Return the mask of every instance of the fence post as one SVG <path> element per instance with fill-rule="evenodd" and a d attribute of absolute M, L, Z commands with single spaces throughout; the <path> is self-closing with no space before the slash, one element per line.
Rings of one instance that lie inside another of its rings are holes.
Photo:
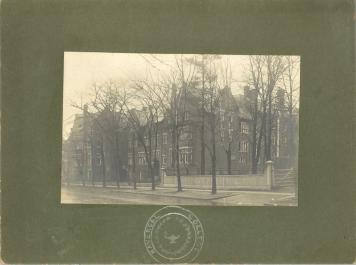
<path fill-rule="evenodd" d="M 166 174 L 165 168 L 161 168 L 161 184 L 162 188 L 164 185 Z"/>
<path fill-rule="evenodd" d="M 265 170 L 265 175 L 267 179 L 267 184 L 269 188 L 270 191 L 273 187 L 275 183 L 274 182 L 273 165 L 273 161 L 266 161 L 265 164 L 266 165 Z"/>

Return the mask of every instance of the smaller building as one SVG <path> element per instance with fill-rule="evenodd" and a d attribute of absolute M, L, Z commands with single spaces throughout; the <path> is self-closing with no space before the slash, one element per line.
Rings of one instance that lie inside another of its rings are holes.
<path fill-rule="evenodd" d="M 76 114 L 74 121 L 73 126 L 69 135 L 68 139 L 63 140 L 62 155 L 62 180 L 66 183 L 74 182 L 83 184 L 100 182 L 100 183 L 124 181 L 128 180 L 127 164 L 128 160 L 127 152 L 128 154 L 127 130 L 123 129 L 117 130 L 113 130 L 113 128 L 126 128 L 117 123 L 108 123 L 107 113 L 97 114 L 90 114 L 85 107 L 83 114 Z M 125 123 L 124 119 L 119 122 Z"/>

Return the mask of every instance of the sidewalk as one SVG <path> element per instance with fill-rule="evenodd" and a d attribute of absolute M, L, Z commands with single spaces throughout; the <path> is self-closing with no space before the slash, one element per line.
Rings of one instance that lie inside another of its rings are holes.
<path fill-rule="evenodd" d="M 158 186 L 155 190 L 152 190 L 151 187 L 139 187 L 135 190 L 132 186 L 127 185 L 120 185 L 120 189 L 112 185 L 104 187 L 94 186 L 96 187 L 90 186 L 86 186 L 84 187 L 80 185 L 66 186 L 65 185 L 66 189 L 82 189 L 88 190 L 88 189 L 105 192 L 105 191 L 113 193 L 114 192 L 136 194 L 148 195 L 152 196 L 167 197 L 183 198 L 199 200 L 210 200 L 219 199 L 235 195 L 236 192 L 232 191 L 220 191 L 216 194 L 212 194 L 210 190 L 185 189 L 181 192 L 179 192 L 174 188 L 163 188 Z"/>
<path fill-rule="evenodd" d="M 90 197 L 96 197 L 96 203 L 110 203 L 108 200 L 115 204 L 118 201 L 124 201 L 128 203 L 149 204 L 149 203 L 158 204 L 207 205 L 219 205 L 232 206 L 236 205 L 269 206 L 297 206 L 297 198 L 295 193 L 291 193 L 268 191 L 224 191 L 218 190 L 217 194 L 211 194 L 211 190 L 186 189 L 181 192 L 177 192 L 175 188 L 168 188 L 156 187 L 156 190 L 151 190 L 151 187 L 139 187 L 135 190 L 130 185 L 122 185 L 118 188 L 112 185 L 106 187 L 90 186 L 84 187 L 80 185 L 73 186 L 65 186 L 64 190 L 72 194 L 77 194 L 82 198 L 90 201 Z"/>

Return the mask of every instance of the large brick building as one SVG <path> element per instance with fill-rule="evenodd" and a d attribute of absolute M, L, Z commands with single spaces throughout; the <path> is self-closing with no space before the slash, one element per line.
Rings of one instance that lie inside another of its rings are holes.
<path fill-rule="evenodd" d="M 63 180 L 88 182 L 93 181 L 126 181 L 130 182 L 135 178 L 137 182 L 150 182 L 144 146 L 129 127 L 121 126 L 111 136 L 104 132 L 102 126 L 97 125 L 106 117 L 102 115 L 90 116 L 84 109 L 83 114 L 76 116 L 69 138 L 63 142 L 63 157 L 62 170 Z M 219 92 L 220 103 L 216 119 L 215 137 L 216 145 L 216 166 L 217 174 L 251 174 L 251 130 L 252 118 L 246 102 L 250 98 L 255 95 L 253 90 L 246 88 L 243 95 L 233 96 L 230 88 L 226 87 Z M 181 129 L 181 134 L 179 138 L 179 162 L 181 175 L 198 175 L 202 174 L 201 113 L 197 97 L 192 93 L 187 100 L 187 104 L 184 114 L 184 125 Z M 282 107 L 276 110 L 272 130 L 272 159 L 277 167 L 292 167 L 296 160 L 298 137 L 296 133 L 292 143 L 288 143 L 288 136 L 291 130 L 298 131 L 298 114 L 293 114 L 292 120 L 286 109 Z M 176 175 L 176 168 L 174 161 L 172 131 L 168 117 L 164 115 L 157 124 L 157 130 L 150 142 L 147 134 L 144 138 L 145 144 L 151 143 L 151 152 L 154 169 L 154 174 L 158 181 L 161 174 Z M 211 174 L 212 167 L 209 146 L 212 140 L 209 126 L 205 125 L 204 141 L 206 146 L 205 153 L 204 174 Z M 259 170 L 263 170 L 265 160 L 262 149 L 259 164 Z M 135 115 L 141 115 L 142 110 L 135 110 Z M 282 100 L 285 94 L 280 93 Z M 121 123 L 125 123 L 124 119 L 120 119 Z"/>
<path fill-rule="evenodd" d="M 220 103 L 216 127 L 216 166 L 217 174 L 248 174 L 251 170 L 251 117 L 244 101 L 245 98 L 251 95 L 251 90 L 245 89 L 245 94 L 237 97 L 233 96 L 230 89 L 227 87 L 219 92 Z M 180 171 L 181 175 L 201 175 L 201 133 L 200 135 L 201 124 L 200 107 L 196 99 L 194 101 L 194 95 L 193 94 L 186 109 L 185 118 L 186 121 L 179 139 L 179 157 Z M 152 153 L 152 160 L 155 160 L 155 174 L 158 176 L 162 174 L 172 175 L 176 175 L 176 168 L 174 164 L 173 144 L 172 133 L 168 120 L 163 119 L 160 123 L 159 130 L 157 134 L 157 144 Z M 137 176 L 138 181 L 150 181 L 144 149 L 140 142 L 133 137 L 129 139 L 129 158 L 128 162 L 129 174 Z M 280 144 L 273 143 L 273 159 L 280 161 L 279 165 L 283 167 L 288 153 L 286 146 L 285 126 L 286 124 L 286 115 L 280 112 L 276 123 L 278 123 L 278 129 L 273 129 L 272 135 L 273 141 L 280 143 Z M 211 174 L 211 170 L 212 166 L 209 148 L 205 148 L 205 170 L 204 174 Z M 206 145 L 210 145 L 212 138 L 209 131 L 209 127 L 206 125 L 205 141 Z M 264 162 L 261 158 L 259 169 L 263 169 Z M 148 137 L 144 140 L 148 142 Z"/>

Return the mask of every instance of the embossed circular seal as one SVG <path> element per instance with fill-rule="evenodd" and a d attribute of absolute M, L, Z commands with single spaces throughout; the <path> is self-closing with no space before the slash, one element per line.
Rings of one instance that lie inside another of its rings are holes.
<path fill-rule="evenodd" d="M 144 231 L 144 241 L 146 249 L 152 258 L 157 262 L 166 263 L 175 262 L 173 263 L 192 262 L 197 257 L 203 245 L 204 239 L 204 231 L 201 222 L 194 213 L 184 208 L 177 206 L 166 206 L 157 211 L 149 218 Z"/>

